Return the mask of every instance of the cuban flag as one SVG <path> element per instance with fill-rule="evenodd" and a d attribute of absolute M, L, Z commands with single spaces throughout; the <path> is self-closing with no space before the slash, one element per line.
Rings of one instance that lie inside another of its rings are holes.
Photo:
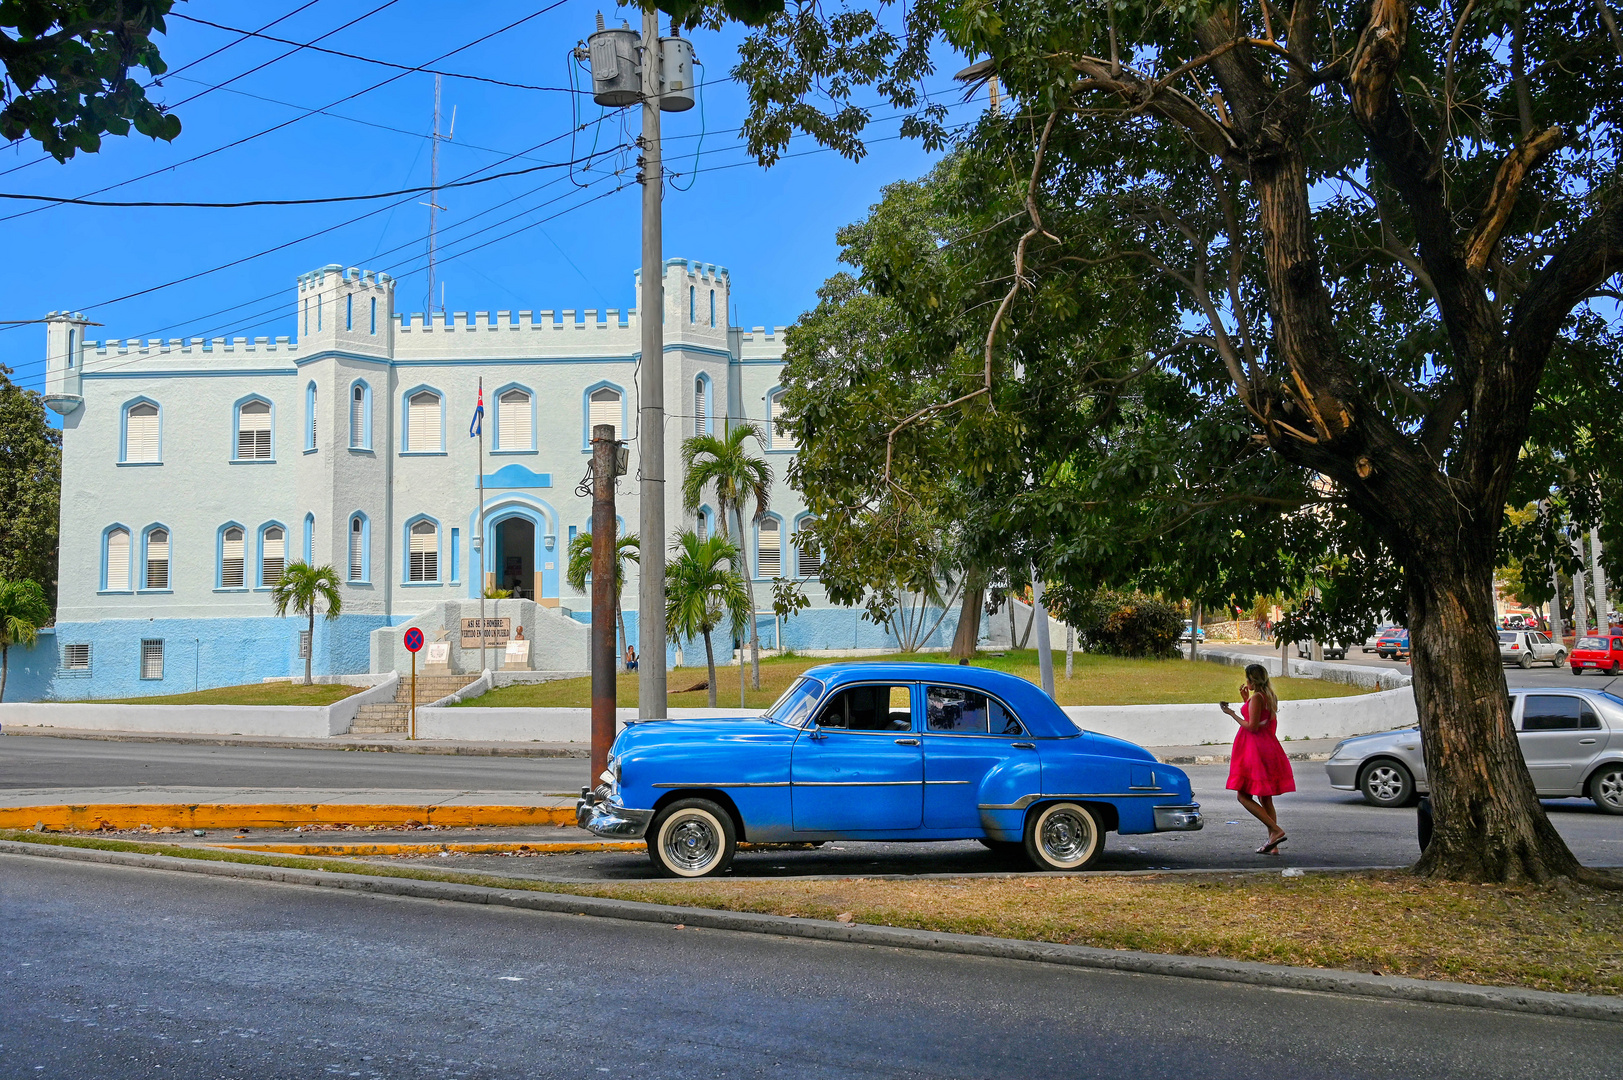
<path fill-rule="evenodd" d="M 482 423 L 485 411 L 483 400 L 482 385 L 478 393 L 478 401 L 470 425 L 469 434 L 470 438 L 482 435 Z"/>

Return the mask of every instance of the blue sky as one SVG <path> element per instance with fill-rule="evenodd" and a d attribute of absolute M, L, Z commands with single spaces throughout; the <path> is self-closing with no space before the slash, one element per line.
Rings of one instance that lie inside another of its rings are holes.
<path fill-rule="evenodd" d="M 428 184 L 434 77 L 311 52 L 240 35 L 172 17 L 161 47 L 171 72 L 149 95 L 176 108 L 184 131 L 171 145 L 138 136 L 106 138 L 101 152 L 58 165 L 29 143 L 0 151 L 0 191 L 80 196 L 113 184 L 104 199 L 220 201 L 348 195 Z M 398 277 L 397 311 L 423 311 L 426 301 L 426 195 L 378 202 L 233 210 L 81 207 L 0 201 L 1 319 L 34 319 L 58 309 L 79 310 L 96 322 L 91 339 L 293 335 L 296 275 L 329 263 L 390 271 Z M 741 150 L 744 92 L 728 78 L 742 32 L 695 33 L 704 110 L 664 114 L 667 168 L 680 174 L 665 200 L 665 254 L 723 264 L 732 272 L 736 324 L 787 325 L 815 301 L 815 289 L 837 268 L 834 230 L 862 216 L 888 181 L 919 176 L 933 160 L 917 143 L 899 139 L 891 109 L 875 105 L 870 154 L 857 164 L 798 139 L 788 159 L 764 171 Z M 639 261 L 640 198 L 632 149 L 603 154 L 589 171 L 552 169 L 441 193 L 439 278 L 451 311 L 633 307 L 632 275 Z M 574 0 L 443 60 L 434 59 L 521 19 L 546 3 L 290 0 L 251 4 L 197 0 L 176 5 L 176 13 L 248 30 L 293 13 L 264 33 L 373 58 L 546 87 L 569 87 L 569 50 L 593 28 L 598 6 Z M 446 77 L 441 95 L 445 129 L 455 108 L 455 139 L 440 144 L 440 181 L 559 162 L 630 144 L 640 122 L 635 111 L 616 116 L 580 96 Z M 25 387 L 42 387 L 44 328 L 36 325 L 0 330 L 0 360 Z M 950 57 L 929 88 L 966 120 L 975 110 L 950 83 Z M 636 12 L 604 7 L 610 21 Z"/>

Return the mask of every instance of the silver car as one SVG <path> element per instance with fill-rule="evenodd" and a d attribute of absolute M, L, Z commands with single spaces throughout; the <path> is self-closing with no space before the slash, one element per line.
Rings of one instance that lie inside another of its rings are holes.
<path fill-rule="evenodd" d="M 1623 697 L 1599 690 L 1568 688 L 1511 690 L 1512 714 L 1527 767 L 1540 798 L 1589 797 L 1604 812 L 1623 815 Z M 1418 727 L 1348 739 L 1338 743 L 1325 765 L 1332 788 L 1360 791 L 1369 804 L 1385 807 L 1409 806 L 1428 787 Z"/>
<path fill-rule="evenodd" d="M 1503 663 L 1514 663 L 1523 669 L 1530 668 L 1534 662 L 1548 662 L 1554 667 L 1560 667 L 1565 663 L 1568 654 L 1564 646 L 1555 642 L 1547 635 L 1539 631 L 1523 630 L 1502 630 L 1498 632 L 1500 656 Z"/>

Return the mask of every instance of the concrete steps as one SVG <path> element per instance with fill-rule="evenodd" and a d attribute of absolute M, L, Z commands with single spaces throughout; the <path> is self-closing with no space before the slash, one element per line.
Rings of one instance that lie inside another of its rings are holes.
<path fill-rule="evenodd" d="M 368 735 L 402 733 L 408 731 L 411 696 L 411 680 L 409 675 L 403 675 L 399 681 L 394 702 L 361 705 L 349 732 L 353 735 Z M 417 679 L 417 705 L 423 707 L 465 687 L 478 677 L 471 675 L 419 677 Z"/>

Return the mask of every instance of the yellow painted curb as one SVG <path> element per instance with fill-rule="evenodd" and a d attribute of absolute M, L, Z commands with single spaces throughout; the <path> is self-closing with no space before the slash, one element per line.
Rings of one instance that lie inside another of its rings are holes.
<path fill-rule="evenodd" d="M 387 843 L 357 844 L 209 844 L 211 848 L 267 853 L 321 856 L 434 855 L 444 851 L 471 854 L 496 854 L 525 852 L 540 854 L 644 850 L 644 842 L 582 842 L 490 843 L 391 844 Z"/>
<path fill-rule="evenodd" d="M 452 827 L 574 825 L 576 818 L 573 805 L 525 806 L 342 804 L 181 804 L 177 803 L 32 806 L 0 809 L 0 828 L 30 829 L 41 823 L 50 829 L 89 831 L 105 828 L 121 829 L 174 827 L 182 829 L 289 828 L 301 825 L 401 826 L 411 823 Z"/>

